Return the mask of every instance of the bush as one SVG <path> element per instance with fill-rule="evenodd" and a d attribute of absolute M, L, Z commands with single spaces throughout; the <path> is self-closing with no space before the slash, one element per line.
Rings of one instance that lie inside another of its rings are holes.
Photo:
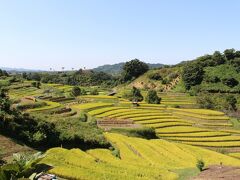
<path fill-rule="evenodd" d="M 236 58 L 230 61 L 230 65 L 231 63 L 239 74 L 240 72 L 240 58 L 238 58 L 240 57 Z"/>
<path fill-rule="evenodd" d="M 237 99 L 232 95 L 228 95 L 226 98 L 226 109 L 231 110 L 232 110 L 236 111 L 237 109 L 237 105 L 236 107 L 237 103 Z"/>
<path fill-rule="evenodd" d="M 99 95 L 99 93 L 97 89 L 96 88 L 90 91 L 90 95 Z"/>
<path fill-rule="evenodd" d="M 200 160 L 198 160 L 196 166 L 200 171 L 203 171 L 203 169 L 205 165 L 204 161 Z"/>
<path fill-rule="evenodd" d="M 24 110 L 28 109 L 39 108 L 47 105 L 47 103 L 45 102 L 35 102 L 33 103 L 23 104 L 19 104 L 15 107 L 19 110 Z"/>
<path fill-rule="evenodd" d="M 87 122 L 88 118 L 87 114 L 83 112 L 82 113 L 81 111 L 80 116 L 79 118 L 81 122 Z"/>
<path fill-rule="evenodd" d="M 222 80 L 223 84 L 224 84 L 232 88 L 238 85 L 240 83 L 234 78 L 226 78 Z"/>
<path fill-rule="evenodd" d="M 147 139 L 156 139 L 157 137 L 154 129 L 152 128 L 147 127 L 143 127 L 141 128 L 112 128 L 110 131 L 110 132 L 119 133 L 127 136 L 136 137 Z"/>
<path fill-rule="evenodd" d="M 162 80 L 162 76 L 158 73 L 153 73 L 148 76 L 148 77 L 153 80 Z"/>
<path fill-rule="evenodd" d="M 191 88 L 189 92 L 190 96 L 197 96 L 197 94 L 201 92 L 201 88 L 200 85 L 198 85 L 191 87 Z"/>
<path fill-rule="evenodd" d="M 146 97 L 146 102 L 149 104 L 160 104 L 161 100 L 160 96 L 159 98 L 156 91 L 154 90 L 149 90 Z"/>
<path fill-rule="evenodd" d="M 164 84 L 169 84 L 171 82 L 166 78 L 165 77 L 162 81 L 162 84 L 166 85 Z"/>
<path fill-rule="evenodd" d="M 120 150 L 116 148 L 115 147 L 112 151 L 112 155 L 120 159 L 121 158 L 120 155 Z"/>
<path fill-rule="evenodd" d="M 39 81 L 35 81 L 31 83 L 33 87 L 40 88 L 41 84 Z"/>
<path fill-rule="evenodd" d="M 209 83 L 217 83 L 221 81 L 219 77 L 215 76 L 210 76 L 212 77 L 205 77 L 205 81 Z"/>
<path fill-rule="evenodd" d="M 87 91 L 85 89 L 81 89 L 81 95 L 87 95 Z"/>
<path fill-rule="evenodd" d="M 210 109 L 214 109 L 215 107 L 215 102 L 209 94 L 201 94 L 197 96 L 197 104 L 199 104 L 200 108 Z"/>
<path fill-rule="evenodd" d="M 133 87 L 130 94 L 129 95 L 128 99 L 131 101 L 139 102 L 143 101 L 143 97 L 140 91 L 140 90 L 135 87 Z"/>
<path fill-rule="evenodd" d="M 77 86 L 76 86 L 72 88 L 72 92 L 71 92 L 73 96 L 76 96 L 74 97 L 81 95 L 81 89 Z"/>
<path fill-rule="evenodd" d="M 96 124 L 92 123 L 84 122 L 79 121 L 79 118 L 76 118 L 70 117 L 65 119 L 61 119 L 56 122 L 56 128 L 60 134 L 59 136 L 61 144 L 64 146 L 74 148 L 74 147 L 78 147 L 82 149 L 97 148 L 107 148 L 111 145 L 109 143 L 104 136 L 102 130 L 98 128 Z"/>

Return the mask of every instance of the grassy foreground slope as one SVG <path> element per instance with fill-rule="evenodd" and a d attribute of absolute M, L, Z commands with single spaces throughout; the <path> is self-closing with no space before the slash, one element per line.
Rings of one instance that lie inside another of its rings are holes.
<path fill-rule="evenodd" d="M 115 157 L 110 150 L 104 149 L 93 149 L 85 152 L 78 149 L 73 149 L 69 150 L 61 148 L 54 148 L 47 151 L 46 156 L 41 162 L 54 166 L 50 171 L 50 172 L 69 179 L 177 179 L 179 174 L 175 173 L 180 169 L 195 168 L 197 160 L 202 159 L 207 165 L 216 164 L 220 164 L 221 161 L 225 165 L 240 166 L 240 160 L 216 152 L 200 148 L 178 143 L 174 143 L 159 139 L 151 140 L 129 137 L 113 133 L 105 133 L 106 138 L 119 150 L 120 158 Z"/>

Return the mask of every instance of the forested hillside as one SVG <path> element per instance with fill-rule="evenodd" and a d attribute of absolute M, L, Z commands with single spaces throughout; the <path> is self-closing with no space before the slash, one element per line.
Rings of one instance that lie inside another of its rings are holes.
<path fill-rule="evenodd" d="M 122 71 L 122 69 L 125 63 L 117 63 L 119 64 L 107 65 L 99 66 L 99 67 L 92 69 L 95 71 L 99 72 L 103 72 L 108 73 L 114 75 L 120 75 Z M 149 69 L 157 68 L 165 66 L 164 65 L 160 63 L 155 64 L 147 63 L 147 65 L 151 68 Z"/>

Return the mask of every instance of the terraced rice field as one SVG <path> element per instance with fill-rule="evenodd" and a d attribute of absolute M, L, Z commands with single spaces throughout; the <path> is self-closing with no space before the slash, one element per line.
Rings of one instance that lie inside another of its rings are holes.
<path fill-rule="evenodd" d="M 114 104 L 110 103 L 83 103 L 85 104 L 81 104 L 73 105 L 72 107 L 77 109 L 84 110 L 91 110 L 100 108 L 104 107 L 108 107 L 108 106 L 110 107 Z"/>
<path fill-rule="evenodd" d="M 33 96 L 38 95 L 42 93 L 42 90 L 38 89 L 34 87 L 24 87 L 22 88 L 16 89 L 12 89 L 9 91 L 10 97 L 14 99 L 19 98 L 21 98 L 25 96 Z"/>
<path fill-rule="evenodd" d="M 139 107 L 132 107 L 132 103 L 121 98 L 103 95 L 87 95 L 80 98 L 87 98 L 94 99 L 94 102 L 88 103 L 78 104 L 68 105 L 74 110 L 65 115 L 74 115 L 80 111 L 84 111 L 98 119 L 103 119 L 108 118 L 108 120 L 130 120 L 141 126 L 145 126 L 154 128 L 159 138 L 179 142 L 196 146 L 209 147 L 222 147 L 229 150 L 233 147 L 240 152 L 240 130 L 233 129 L 232 125 L 229 119 L 229 117 L 225 116 L 223 112 L 201 109 L 186 108 L 173 108 L 171 104 L 182 105 L 187 105 L 196 103 L 194 97 L 187 96 L 184 94 L 172 94 L 160 93 L 162 100 L 162 104 L 158 105 L 154 104 L 146 104 L 145 102 L 141 102 Z M 24 87 L 24 86 L 18 89 L 12 89 L 9 94 L 14 97 L 18 97 L 34 95 L 41 95 L 41 90 L 31 87 Z M 44 111 L 54 109 L 59 107 L 63 108 L 64 105 L 56 102 L 46 101 L 48 105 L 40 108 L 32 109 L 28 111 Z M 65 86 L 57 84 L 45 85 L 43 86 L 56 88 L 60 90 L 68 91 L 73 86 Z M 106 102 L 102 99 L 111 100 Z"/>
<path fill-rule="evenodd" d="M 226 149 L 234 147 L 240 147 L 240 136 L 237 135 L 240 134 L 240 131 L 233 129 L 228 117 L 224 115 L 224 113 L 216 111 L 201 109 L 195 109 L 169 108 L 156 105 L 152 109 L 150 104 L 147 109 L 143 108 L 141 103 L 137 108 L 126 107 L 119 105 L 121 106 L 110 107 L 98 108 L 92 111 L 90 109 L 89 114 L 98 118 L 106 118 L 106 117 L 117 120 L 127 119 L 132 120 L 136 123 L 145 126 L 154 128 L 156 132 L 159 137 L 167 140 L 179 142 L 186 144 L 190 144 L 195 146 L 210 147 L 221 147 Z"/>
<path fill-rule="evenodd" d="M 228 155 L 232 157 L 240 159 L 240 153 L 229 153 Z"/>
<path fill-rule="evenodd" d="M 119 149 L 120 154 L 120 158 L 113 156 L 110 150 L 104 149 L 97 149 L 89 150 L 85 152 L 78 149 L 69 150 L 61 148 L 55 148 L 48 150 L 45 158 L 40 163 L 50 164 L 54 168 L 49 171 L 67 179 L 143 179 L 166 179 L 170 180 L 179 178 L 176 170 L 180 168 L 191 168 L 195 167 L 197 160 L 201 159 L 205 162 L 207 166 L 211 164 L 220 164 L 221 161 L 225 165 L 240 165 L 240 160 L 232 157 L 209 150 L 183 144 L 170 142 L 163 140 L 147 140 L 139 138 L 127 137 L 122 135 L 111 133 L 106 133 L 105 136 L 111 142 Z"/>
<path fill-rule="evenodd" d="M 100 95 L 85 95 L 83 96 L 79 96 L 82 98 L 89 98 L 92 99 L 90 98 L 97 99 L 118 99 L 118 98 L 114 96 Z"/>
<path fill-rule="evenodd" d="M 47 103 L 47 106 L 44 106 L 39 108 L 29 109 L 28 112 L 36 112 L 48 110 L 54 109 L 59 107 L 62 105 L 60 103 L 49 101 L 43 101 Z"/>
<path fill-rule="evenodd" d="M 176 105 L 187 105 L 187 106 L 196 104 L 196 102 L 195 98 L 191 96 L 187 96 L 186 94 L 182 93 L 158 93 L 158 94 L 162 99 L 161 104 L 166 105 L 171 105 L 169 106 Z"/>

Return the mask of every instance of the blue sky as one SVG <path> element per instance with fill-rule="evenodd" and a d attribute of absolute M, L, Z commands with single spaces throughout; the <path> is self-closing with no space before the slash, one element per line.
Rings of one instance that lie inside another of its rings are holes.
<path fill-rule="evenodd" d="M 239 21 L 240 13 L 240 1 L 236 0 L 134 0 L 47 0 L 0 0 L 0 66 L 40 69 L 48 69 L 51 67 L 57 70 L 63 66 L 67 69 L 74 68 L 76 69 L 84 67 L 90 68 L 105 64 L 111 64 L 138 58 L 141 60 L 152 63 L 174 64 L 184 60 L 192 59 L 203 54 L 211 53 L 216 50 L 222 51 L 227 48 L 231 48 L 240 49 L 240 25 Z"/>

